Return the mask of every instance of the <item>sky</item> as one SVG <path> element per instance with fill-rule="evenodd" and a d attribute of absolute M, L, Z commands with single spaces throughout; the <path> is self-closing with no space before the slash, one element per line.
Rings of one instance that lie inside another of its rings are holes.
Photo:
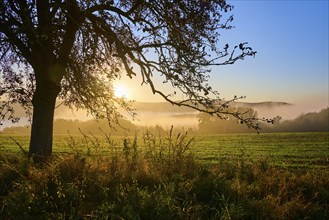
<path fill-rule="evenodd" d="M 235 95 L 245 95 L 248 102 L 279 101 L 297 104 L 311 105 L 315 108 L 323 108 L 329 106 L 329 89 L 328 38 L 328 13 L 329 9 L 328 0 L 293 0 L 289 1 L 271 0 L 232 0 L 227 2 L 234 5 L 234 10 L 230 13 L 234 15 L 234 29 L 221 32 L 221 38 L 220 47 L 228 43 L 232 46 L 246 41 L 257 53 L 255 58 L 250 57 L 233 65 L 214 67 L 210 74 L 210 84 L 220 93 L 222 98 L 230 99 Z M 139 101 L 162 101 L 161 97 L 152 95 L 148 87 L 142 87 L 134 80 L 123 80 L 120 84 L 125 84 L 127 88 L 127 97 Z M 166 91 L 171 91 L 169 86 L 161 88 Z"/>
<path fill-rule="evenodd" d="M 248 97 L 242 101 L 255 102 L 274 101 L 292 103 L 292 107 L 275 110 L 271 109 L 271 113 L 260 112 L 260 115 L 268 117 L 279 115 L 285 118 L 293 118 L 303 113 L 316 111 L 329 106 L 329 67 L 328 22 L 329 0 L 227 0 L 230 4 L 234 5 L 234 10 L 226 16 L 233 14 L 234 18 L 233 24 L 235 28 L 231 30 L 221 32 L 220 48 L 227 43 L 233 46 L 242 42 L 247 42 L 257 53 L 255 58 L 250 57 L 233 65 L 214 67 L 210 74 L 210 83 L 213 88 L 220 92 L 220 98 L 230 99 L 235 95 Z M 160 96 L 152 94 L 148 86 L 140 86 L 141 79 L 129 79 L 122 77 L 121 81 L 115 82 L 116 95 L 125 96 L 129 99 L 138 101 L 157 102 L 164 101 Z M 171 87 L 158 82 L 161 90 L 169 93 L 172 91 Z"/>

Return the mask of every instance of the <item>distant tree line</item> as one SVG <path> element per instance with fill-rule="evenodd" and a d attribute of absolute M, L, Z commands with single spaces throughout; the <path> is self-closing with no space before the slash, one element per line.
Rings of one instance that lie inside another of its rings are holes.
<path fill-rule="evenodd" d="M 155 133 L 166 133 L 165 129 L 159 125 L 153 126 L 140 126 L 136 125 L 130 121 L 121 118 L 118 125 L 113 125 L 110 127 L 107 120 L 93 120 L 85 121 L 61 119 L 57 119 L 54 123 L 54 134 L 78 134 L 82 132 L 88 134 L 93 134 L 97 135 L 101 134 L 124 135 L 134 135 L 138 132 L 142 133 L 146 131 L 146 130 Z M 261 123 L 262 132 L 329 132 L 329 107 L 328 107 L 318 112 L 307 113 L 303 114 L 292 120 L 284 120 L 279 116 L 275 117 L 275 124 L 269 124 Z M 251 130 L 231 115 L 224 119 L 221 119 L 217 117 L 213 117 L 205 113 L 200 113 L 198 116 L 199 123 L 197 129 L 188 129 L 189 134 L 206 134 L 229 133 L 251 133 L 256 131 L 252 128 Z M 15 127 L 8 127 L 3 129 L 2 133 L 9 133 L 30 134 L 30 127 L 25 126 L 17 126 Z M 249 108 L 240 107 L 233 110 L 246 113 L 244 117 L 257 117 L 257 111 Z M 181 130 L 184 128 L 174 128 L 177 130 Z"/>
<path fill-rule="evenodd" d="M 108 134 L 109 133 L 117 135 L 129 134 L 136 129 L 135 125 L 131 122 L 123 119 L 119 120 L 120 124 L 116 125 L 116 124 L 110 127 L 107 120 L 93 120 L 83 121 L 77 120 L 59 119 L 54 120 L 54 126 L 53 130 L 54 134 L 69 134 L 90 133 L 95 134 L 95 135 L 104 133 Z M 30 126 L 14 126 L 12 127 L 8 127 L 3 129 L 3 133 L 13 133 L 26 134 L 30 134 L 31 128 Z"/>
<path fill-rule="evenodd" d="M 318 112 L 307 113 L 303 114 L 292 120 L 284 120 L 279 116 L 275 117 L 274 124 L 268 124 L 262 123 L 260 127 L 262 128 L 261 132 L 329 132 L 329 107 L 328 107 Z M 241 133 L 256 132 L 252 129 L 249 129 L 238 121 L 232 117 L 228 117 L 227 120 L 222 120 L 218 118 L 205 114 L 199 114 L 199 119 L 198 132 L 203 134 L 216 133 Z M 252 109 L 243 108 L 239 108 L 239 111 L 247 111 L 250 117 L 257 116 L 257 112 Z"/>
<path fill-rule="evenodd" d="M 277 122 L 274 126 L 264 125 L 264 129 L 265 131 L 286 132 L 322 132 L 329 131 L 329 107 L 328 107 L 318 112 L 305 113 L 292 120 L 282 120 L 281 117 L 275 117 L 277 118 L 276 122 Z"/>
<path fill-rule="evenodd" d="M 128 136 L 133 135 L 137 133 L 144 133 L 147 131 L 158 134 L 162 134 L 166 132 L 164 128 L 159 125 L 153 126 L 139 126 L 134 124 L 130 121 L 125 119 L 120 119 L 118 124 L 113 124 L 109 125 L 108 121 L 106 119 L 100 120 L 91 120 L 85 121 L 65 119 L 56 119 L 54 122 L 54 134 L 87 134 L 100 135 L 109 134 L 117 136 L 128 135 Z M 1 133 L 14 134 L 24 134 L 29 135 L 31 130 L 31 126 L 13 126 L 9 127 L 5 127 Z"/>

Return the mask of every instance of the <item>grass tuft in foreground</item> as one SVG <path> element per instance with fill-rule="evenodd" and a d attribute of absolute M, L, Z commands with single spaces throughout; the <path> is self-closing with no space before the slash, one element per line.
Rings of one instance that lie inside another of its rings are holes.
<path fill-rule="evenodd" d="M 86 143 L 93 140 L 86 138 L 71 141 L 72 146 L 85 144 L 89 146 L 94 146 L 96 152 L 100 147 L 108 146 L 110 153 L 106 155 L 98 155 L 76 151 L 71 155 L 57 155 L 48 163 L 41 166 L 23 157 L 9 154 L 0 156 L 0 215 L 2 219 L 329 219 L 329 173 L 322 170 L 320 174 L 315 171 L 293 170 L 270 166 L 266 160 L 241 160 L 237 163 L 222 160 L 215 164 L 202 164 L 196 160 L 189 150 L 193 143 L 193 139 L 189 139 L 186 134 L 176 134 L 171 130 L 167 137 L 157 137 L 153 134 L 149 133 L 144 134 L 141 141 L 136 138 L 126 138 L 119 145 L 107 137 L 107 142 L 102 146 L 97 141 Z"/>

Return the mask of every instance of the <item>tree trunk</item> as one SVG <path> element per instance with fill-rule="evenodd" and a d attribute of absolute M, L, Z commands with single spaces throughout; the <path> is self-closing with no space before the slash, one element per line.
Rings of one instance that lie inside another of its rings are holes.
<path fill-rule="evenodd" d="M 55 85 L 52 83 L 43 83 L 41 89 L 37 87 L 33 97 L 33 114 L 32 123 L 31 136 L 29 150 L 29 156 L 38 159 L 46 158 L 52 155 L 53 124 L 55 107 L 57 97 L 60 91 L 60 87 Z"/>

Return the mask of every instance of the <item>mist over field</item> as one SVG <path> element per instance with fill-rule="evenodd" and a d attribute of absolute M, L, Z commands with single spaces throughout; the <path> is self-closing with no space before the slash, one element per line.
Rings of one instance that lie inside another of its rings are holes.
<path fill-rule="evenodd" d="M 127 120 L 131 120 L 134 125 L 147 127 L 150 126 L 160 126 L 166 129 L 170 128 L 172 126 L 179 128 L 190 128 L 197 129 L 199 121 L 198 118 L 199 112 L 190 109 L 185 107 L 181 107 L 173 106 L 169 103 L 163 102 L 135 102 L 132 107 L 136 110 L 137 116 L 133 119 L 128 115 L 123 112 Z M 311 112 L 317 112 L 329 106 L 321 106 L 321 104 L 312 103 L 310 104 L 294 104 L 283 102 L 270 102 L 238 102 L 232 103 L 232 107 L 237 107 L 250 108 L 254 110 L 258 113 L 258 117 L 273 118 L 279 115 L 283 120 L 292 120 L 304 114 Z M 84 110 L 76 110 L 60 105 L 55 112 L 55 119 L 77 120 L 82 121 L 87 121 L 94 118 Z M 18 116 L 21 117 L 19 123 L 13 124 L 9 121 L 4 121 L 0 128 L 0 131 L 7 127 L 16 126 L 24 126 L 29 124 L 28 118 L 24 116 L 23 110 L 16 106 L 16 111 Z"/>
<path fill-rule="evenodd" d="M 137 109 L 137 115 L 136 119 L 133 123 L 140 125 L 152 126 L 159 125 L 163 126 L 164 128 L 169 127 L 172 125 L 180 127 L 189 127 L 196 128 L 198 125 L 198 115 L 199 113 L 188 108 L 172 106 L 171 104 L 159 102 L 160 103 L 147 103 L 137 102 L 134 107 Z M 320 104 L 294 104 L 283 102 L 273 102 L 270 101 L 266 102 L 257 102 L 253 103 L 241 102 L 232 103 L 232 107 L 239 107 L 250 108 L 256 111 L 259 117 L 272 118 L 278 116 L 282 117 L 282 120 L 292 120 L 303 114 L 311 112 L 317 112 L 329 106 L 323 106 Z"/>

